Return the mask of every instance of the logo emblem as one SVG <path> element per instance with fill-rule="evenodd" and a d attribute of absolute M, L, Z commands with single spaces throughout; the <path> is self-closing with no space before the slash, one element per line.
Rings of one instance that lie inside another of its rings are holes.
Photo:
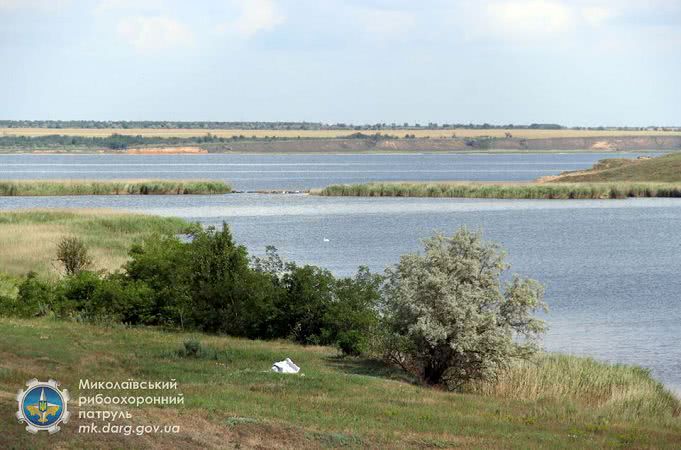
<path fill-rule="evenodd" d="M 68 423 L 70 413 L 67 409 L 67 405 L 69 398 L 68 390 L 60 390 L 58 382 L 51 379 L 47 382 L 40 382 L 36 379 L 32 379 L 26 383 L 27 389 L 19 391 L 17 396 L 18 408 L 16 416 L 20 423 L 26 423 L 26 430 L 32 433 L 36 433 L 41 430 L 46 430 L 51 434 L 58 432 L 60 430 L 59 423 Z"/>

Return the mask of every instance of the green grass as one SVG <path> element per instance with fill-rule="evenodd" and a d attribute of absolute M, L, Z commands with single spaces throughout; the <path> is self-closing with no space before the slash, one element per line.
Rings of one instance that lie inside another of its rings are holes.
<path fill-rule="evenodd" d="M 554 449 L 573 448 L 677 448 L 681 439 L 681 420 L 677 415 L 680 403 L 642 370 L 626 366 L 610 366 L 587 359 L 547 355 L 530 364 L 517 366 L 496 385 L 469 387 L 475 393 L 457 394 L 411 384 L 400 372 L 371 360 L 338 357 L 333 348 L 305 347 L 286 342 L 265 342 L 196 334 L 165 332 L 151 329 L 109 328 L 44 319 L 36 320 L 0 319 L 0 417 L 0 440 L 5 448 L 271 448 L 278 445 L 288 448 L 418 448 Z M 180 425 L 180 434 L 137 437 L 77 434 L 77 426 L 88 421 L 78 419 L 76 401 L 70 405 L 76 417 L 56 435 L 31 436 L 11 418 L 16 410 L 15 392 L 30 378 L 58 378 L 74 397 L 97 394 L 78 390 L 78 379 L 109 381 L 141 380 L 158 381 L 177 380 L 185 399 L 184 407 L 127 407 L 133 418 L 118 423 Z M 303 375 L 277 375 L 269 371 L 272 362 L 290 357 L 302 367 Z M 179 351 L 188 339 L 198 339 L 206 350 L 204 357 L 182 357 Z"/>
<path fill-rule="evenodd" d="M 0 181 L 0 196 L 61 196 L 84 195 L 179 195 L 202 194 L 224 194 L 232 191 L 231 186 L 221 181 L 190 181 L 139 180 L 101 181 L 75 180 L 51 180 L 47 181 L 37 180 Z"/>
<path fill-rule="evenodd" d="M 647 159 L 608 159 L 600 161 L 592 169 L 584 171 L 565 172 L 551 182 L 642 182 L 640 181 L 675 183 L 681 182 L 681 154 L 669 154 L 663 156 Z"/>
<path fill-rule="evenodd" d="M 421 182 L 399 183 L 379 183 L 373 183 L 346 185 L 332 185 L 317 191 L 312 191 L 312 194 L 327 196 L 407 197 L 446 197 L 469 198 L 530 199 L 609 199 L 635 197 L 681 197 L 681 183 L 539 183 L 514 184 L 465 182 L 461 183 L 429 183 Z"/>
<path fill-rule="evenodd" d="M 31 270 L 46 275 L 56 275 L 56 245 L 63 236 L 77 236 L 87 244 L 94 261 L 94 268 L 112 270 L 119 268 L 127 258 L 127 253 L 132 243 L 140 240 L 151 233 L 172 234 L 184 233 L 194 226 L 179 218 L 167 218 L 95 209 L 89 210 L 31 210 L 0 212 L 0 271 L 16 276 L 24 274 Z M 0 292 L 4 281 L 0 277 Z"/>

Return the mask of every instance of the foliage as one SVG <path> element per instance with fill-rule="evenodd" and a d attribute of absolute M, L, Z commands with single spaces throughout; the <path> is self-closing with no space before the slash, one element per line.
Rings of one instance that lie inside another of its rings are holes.
<path fill-rule="evenodd" d="M 150 323 L 164 324 L 252 338 L 291 338 L 303 344 L 335 344 L 343 338 L 346 347 L 356 353 L 365 348 L 364 340 L 377 321 L 375 307 L 379 294 L 380 277 L 361 269 L 355 278 L 336 279 L 329 271 L 311 265 L 301 266 L 283 262 L 273 247 L 268 247 L 265 256 L 249 259 L 245 248 L 235 243 L 227 225 L 223 224 L 222 230 L 211 228 L 194 232 L 190 243 L 182 243 L 176 238 L 155 236 L 136 246 L 130 252 L 131 259 L 125 266 L 126 277 L 146 284 L 153 292 L 154 301 L 148 319 Z"/>
<path fill-rule="evenodd" d="M 542 300 L 544 290 L 536 281 L 514 278 L 501 290 L 500 277 L 508 267 L 504 261 L 504 256 L 497 246 L 483 241 L 480 234 L 462 228 L 450 238 L 439 235 L 425 241 L 425 253 L 404 255 L 396 266 L 389 268 L 383 308 L 385 331 L 381 349 L 386 359 L 401 366 L 430 384 L 445 384 L 451 389 L 459 389 L 470 380 L 493 379 L 516 357 L 527 357 L 536 351 L 535 338 L 544 331 L 543 323 L 532 316 L 532 312 L 545 306 Z"/>
<path fill-rule="evenodd" d="M 201 342 L 194 339 L 190 339 L 183 342 L 183 356 L 196 357 L 200 355 L 202 349 Z"/>
<path fill-rule="evenodd" d="M 74 275 L 88 268 L 92 263 L 92 259 L 88 253 L 88 249 L 84 242 L 79 238 L 74 236 L 69 237 L 64 237 L 57 245 L 57 259 L 64 267 L 66 275 Z"/>
<path fill-rule="evenodd" d="M 52 309 L 55 302 L 55 296 L 54 287 L 50 282 L 40 279 L 35 272 L 29 272 L 24 280 L 19 286 L 16 298 L 5 298 L 1 313 L 18 317 L 25 317 L 46 316 Z"/>

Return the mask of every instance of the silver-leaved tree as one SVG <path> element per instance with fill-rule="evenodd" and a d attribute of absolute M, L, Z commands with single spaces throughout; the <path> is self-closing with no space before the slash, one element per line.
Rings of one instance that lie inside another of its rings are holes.
<path fill-rule="evenodd" d="M 398 264 L 388 270 L 381 311 L 384 325 L 379 345 L 385 358 L 415 375 L 428 384 L 442 384 L 453 390 L 459 390 L 467 381 L 492 379 L 515 358 L 527 358 L 538 350 L 537 339 L 545 330 L 544 322 L 532 316 L 537 309 L 547 309 L 543 299 L 543 288 L 537 281 L 515 277 L 504 283 L 501 276 L 509 268 L 498 245 L 483 241 L 481 234 L 463 228 L 450 237 L 438 235 L 424 241 L 426 251 L 421 254 L 410 254 L 402 256 Z"/>

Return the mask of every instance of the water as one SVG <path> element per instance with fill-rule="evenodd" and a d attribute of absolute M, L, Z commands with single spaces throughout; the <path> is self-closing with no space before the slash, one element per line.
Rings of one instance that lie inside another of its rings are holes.
<path fill-rule="evenodd" d="M 224 219 L 231 227 L 238 241 L 245 244 L 252 253 L 262 253 L 267 244 L 275 245 L 286 259 L 325 266 L 340 275 L 350 275 L 363 263 L 377 272 L 396 262 L 400 254 L 419 250 L 421 239 L 438 230 L 450 233 L 462 225 L 483 230 L 486 238 L 499 242 L 508 250 L 513 272 L 539 280 L 547 286 L 546 297 L 552 311 L 546 316 L 551 328 L 545 339 L 545 347 L 549 350 L 592 356 L 608 361 L 638 364 L 652 369 L 654 375 L 671 387 L 681 391 L 681 279 L 678 275 L 681 251 L 681 235 L 677 231 L 681 218 L 681 199 L 577 200 L 567 201 L 549 200 L 404 199 L 392 198 L 332 198 L 298 195 L 233 194 L 221 196 L 134 196 L 7 198 L 0 199 L 0 208 L 45 207 L 110 207 L 186 218 L 208 224 L 221 224 Z"/>
<path fill-rule="evenodd" d="M 544 175 L 554 175 L 567 170 L 575 170 L 590 167 L 599 159 L 619 156 L 634 157 L 638 154 L 596 153 L 551 153 L 547 154 L 340 154 L 333 155 L 275 154 L 136 155 L 96 154 L 83 155 L 71 154 L 0 154 L 0 176 L 4 179 L 125 179 L 137 178 L 174 179 L 215 179 L 229 182 L 236 190 L 257 190 L 276 189 L 299 190 L 322 187 L 336 183 L 357 183 L 371 181 L 451 180 L 508 181 L 528 181 Z"/>
<path fill-rule="evenodd" d="M 483 230 L 486 238 L 499 242 L 508 250 L 513 272 L 539 280 L 547 286 L 546 297 L 552 311 L 545 317 L 551 327 L 543 343 L 548 350 L 593 356 L 607 361 L 638 364 L 650 368 L 656 377 L 681 393 L 681 277 L 677 276 L 681 257 L 681 234 L 677 233 L 681 217 L 681 199 L 577 200 L 505 200 L 385 198 L 329 198 L 300 195 L 233 194 L 217 196 L 0 197 L 0 209 L 44 207 L 51 208 L 114 208 L 180 217 L 218 225 L 225 221 L 231 226 L 238 241 L 245 244 L 252 253 L 263 253 L 265 245 L 275 245 L 286 259 L 323 266 L 342 276 L 352 274 L 362 263 L 377 272 L 396 262 L 401 254 L 419 250 L 420 240 L 438 230 L 450 233 L 462 225 Z M 562 171 L 590 166 L 594 161 L 613 154 L 520 155 L 204 155 L 200 156 L 54 155 L 0 155 L 0 178 L 129 178 L 133 176 L 187 178 L 185 170 L 206 170 L 199 176 L 226 179 L 240 189 L 305 189 L 333 183 L 385 179 L 430 179 L 525 180 Z M 233 178 L 244 170 L 243 178 Z"/>

